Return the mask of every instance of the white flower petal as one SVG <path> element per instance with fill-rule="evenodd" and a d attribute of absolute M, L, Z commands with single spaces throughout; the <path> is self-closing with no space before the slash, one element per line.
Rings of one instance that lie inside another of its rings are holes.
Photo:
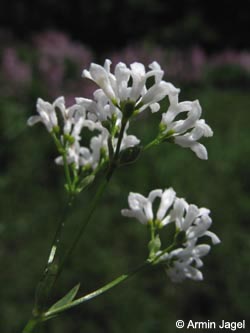
<path fill-rule="evenodd" d="M 185 218 L 183 222 L 182 228 L 183 230 L 187 230 L 194 221 L 200 214 L 200 211 L 197 206 L 193 205 L 190 205 L 188 208 Z"/>
<path fill-rule="evenodd" d="M 221 242 L 218 236 L 214 233 L 210 231 L 207 231 L 203 234 L 210 237 L 211 239 L 213 244 L 215 245 L 221 243 Z"/>
<path fill-rule="evenodd" d="M 152 113 L 158 112 L 160 109 L 160 104 L 158 103 L 152 103 L 151 105 L 150 103 L 150 108 Z"/>
<path fill-rule="evenodd" d="M 41 117 L 36 115 L 37 116 L 32 116 L 28 118 L 27 123 L 29 126 L 32 126 L 37 123 L 42 121 Z"/>
<path fill-rule="evenodd" d="M 205 146 L 197 142 L 196 142 L 190 147 L 192 151 L 194 151 L 197 157 L 203 160 L 207 160 L 208 158 L 208 156 L 207 151 Z"/>
<path fill-rule="evenodd" d="M 133 80 L 130 95 L 130 99 L 134 101 L 136 101 L 140 96 L 142 92 L 142 90 L 146 82 L 145 69 L 144 65 L 140 63 L 136 62 L 130 65 L 131 69 L 131 75 Z"/>
<path fill-rule="evenodd" d="M 175 198 L 176 193 L 175 192 L 173 189 L 174 188 L 170 188 L 166 190 L 165 190 L 162 195 L 161 198 L 161 202 L 159 208 L 157 212 L 157 218 L 160 222 L 164 218 L 167 212 L 167 211 L 173 203 Z"/>

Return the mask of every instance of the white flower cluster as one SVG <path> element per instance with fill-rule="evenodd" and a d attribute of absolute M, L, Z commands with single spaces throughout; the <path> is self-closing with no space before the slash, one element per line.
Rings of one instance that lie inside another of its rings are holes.
<path fill-rule="evenodd" d="M 116 106 L 122 108 L 123 103 L 129 101 L 134 103 L 136 110 L 142 111 L 148 107 L 154 112 L 158 111 L 160 107 L 158 102 L 168 95 L 179 92 L 172 84 L 162 80 L 164 73 L 159 64 L 156 61 L 149 65 L 150 71 L 146 72 L 144 65 L 137 62 L 131 64 L 129 69 L 122 61 L 115 66 L 114 74 L 110 72 L 111 61 L 107 59 L 104 64 L 104 67 L 91 63 L 89 71 L 85 70 L 83 72 L 83 76 L 92 80 L 101 88 L 109 100 Z M 154 83 L 148 90 L 146 86 L 148 78 L 154 78 Z"/>
<path fill-rule="evenodd" d="M 96 168 L 99 162 L 101 153 L 101 149 L 107 147 L 107 130 L 102 126 L 100 122 L 95 122 L 89 119 L 88 119 L 86 110 L 78 104 L 74 105 L 66 109 L 64 97 L 58 97 L 53 104 L 46 102 L 39 98 L 37 102 L 37 110 L 39 114 L 38 116 L 33 116 L 28 119 L 28 124 L 33 125 L 38 122 L 43 122 L 48 131 L 55 134 L 59 133 L 60 142 L 66 149 L 66 155 L 67 163 L 69 164 L 73 163 L 77 170 L 81 166 L 88 166 L 94 169 Z M 96 130 L 99 134 L 92 137 L 90 143 L 89 147 L 85 147 L 81 146 L 81 141 L 82 137 L 81 132 L 85 129 L 92 131 Z M 63 164 L 63 160 L 62 155 L 56 158 L 56 163 Z M 59 126 L 60 119 L 64 122 L 62 131 Z"/>
<path fill-rule="evenodd" d="M 30 117 L 28 121 L 29 126 L 41 121 L 46 126 L 47 130 L 58 137 L 60 143 L 66 151 L 66 160 L 68 164 L 74 164 L 75 168 L 84 167 L 97 168 L 104 154 L 109 158 L 110 149 L 114 152 L 117 146 L 118 138 L 123 122 L 126 126 L 122 134 L 122 140 L 119 151 L 139 145 L 140 141 L 137 137 L 126 133 L 129 127 L 129 119 L 149 107 L 153 113 L 160 110 L 159 102 L 168 95 L 170 104 L 169 108 L 162 116 L 160 136 L 162 140 L 173 138 L 174 142 L 184 147 L 190 147 L 200 159 L 207 159 L 207 152 L 205 147 L 197 141 L 203 136 L 212 136 L 212 131 L 203 119 L 199 119 L 201 115 L 201 109 L 198 101 L 192 102 L 178 102 L 178 95 L 180 91 L 172 84 L 163 80 L 164 73 L 159 64 L 154 61 L 149 67 L 149 71 L 146 70 L 143 64 L 136 62 L 127 67 L 122 61 L 116 65 L 113 73 L 111 73 L 111 60 L 106 60 L 104 66 L 92 63 L 89 70 L 83 70 L 83 77 L 93 80 L 100 87 L 93 93 L 93 99 L 78 97 L 75 104 L 67 108 L 63 97 L 58 98 L 51 104 L 39 98 L 37 102 L 37 109 L 38 115 Z M 82 139 L 86 130 L 93 131 L 93 136 L 88 146 L 82 146 Z M 187 119 L 175 121 L 176 116 L 183 112 L 187 112 Z M 55 161 L 59 164 L 64 164 L 64 157 L 60 156 Z M 63 128 L 59 128 L 63 120 Z"/>
<path fill-rule="evenodd" d="M 182 198 L 177 198 L 174 190 L 170 188 L 163 191 L 159 189 L 151 191 L 147 198 L 138 193 L 130 193 L 128 199 L 129 209 L 122 209 L 122 215 L 135 218 L 143 224 L 151 226 L 154 230 L 158 230 L 170 223 L 175 223 L 176 234 L 172 246 L 168 249 L 162 250 L 159 248 L 155 254 L 155 259 L 159 262 L 163 262 L 165 266 L 167 273 L 174 282 L 179 282 L 187 278 L 198 280 L 204 279 L 199 269 L 203 264 L 201 257 L 205 256 L 210 250 L 210 245 L 206 244 L 200 244 L 199 239 L 204 236 L 210 237 L 214 245 L 220 242 L 219 238 L 212 232 L 208 230 L 211 225 L 212 221 L 209 215 L 210 211 L 205 208 L 199 208 L 191 203 L 190 205 Z M 154 215 L 153 206 L 156 197 L 160 198 L 160 203 L 156 213 Z"/>
<path fill-rule="evenodd" d="M 132 156 L 134 160 L 140 150 L 140 141 L 136 136 L 127 134 L 131 119 L 148 108 L 153 112 L 158 112 L 161 108 L 159 103 L 167 96 L 169 101 L 168 111 L 163 112 L 158 135 L 146 148 L 166 141 L 173 142 L 185 148 L 189 148 L 201 159 L 207 159 L 207 150 L 198 140 L 203 137 L 209 137 L 213 135 L 211 128 L 206 124 L 204 119 L 200 119 L 202 111 L 198 101 L 189 101 L 179 102 L 179 96 L 180 90 L 170 83 L 163 80 L 164 73 L 159 64 L 153 61 L 147 72 L 143 64 L 135 62 L 128 66 L 121 62 L 116 65 L 112 74 L 110 60 L 106 60 L 103 67 L 93 62 L 88 70 L 84 70 L 82 76 L 96 82 L 98 88 L 93 95 L 93 99 L 79 97 L 75 99 L 75 104 L 70 107 L 66 107 L 64 97 L 59 97 L 51 104 L 39 98 L 37 102 L 38 115 L 28 118 L 28 124 L 33 125 L 38 122 L 42 122 L 53 137 L 60 154 L 55 161 L 65 166 L 65 174 L 67 181 L 66 188 L 74 193 L 79 192 L 95 175 L 104 165 L 108 165 L 106 176 L 108 180 L 117 165 L 130 162 Z M 209 244 L 200 244 L 199 239 L 204 236 L 209 236 L 214 244 L 219 242 L 218 236 L 208 230 L 212 222 L 207 209 L 188 204 L 184 199 L 177 198 L 174 190 L 171 188 L 163 191 L 158 189 L 150 192 L 148 198 L 136 193 L 130 193 L 128 199 L 130 209 L 122 209 L 122 215 L 136 218 L 143 224 L 149 225 L 151 229 L 150 253 L 149 257 L 154 263 L 163 262 L 170 277 L 173 281 L 181 281 L 186 278 L 197 280 L 202 279 L 202 274 L 199 269 L 203 264 L 201 258 L 209 252 L 210 248 Z M 173 244 L 168 248 L 162 250 L 158 230 L 172 222 L 175 223 L 176 232 Z M 155 215 L 153 205 L 156 198 L 160 198 L 160 204 Z"/>

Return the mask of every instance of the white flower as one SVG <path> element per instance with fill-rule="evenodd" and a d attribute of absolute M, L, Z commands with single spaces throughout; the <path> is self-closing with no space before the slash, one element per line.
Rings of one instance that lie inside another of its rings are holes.
<path fill-rule="evenodd" d="M 203 279 L 203 275 L 201 271 L 195 267 L 191 265 L 191 264 L 190 260 L 187 261 L 175 260 L 172 267 L 166 268 L 166 271 L 168 275 L 173 282 L 182 282 L 184 279 L 189 278 L 198 281 Z"/>
<path fill-rule="evenodd" d="M 134 193 L 132 192 L 129 194 L 128 201 L 130 209 L 123 209 L 121 212 L 123 216 L 132 217 L 133 217 L 139 220 L 142 224 L 146 224 L 151 221 L 152 221 L 154 217 L 153 214 L 152 204 L 154 200 L 156 197 L 160 197 L 162 194 L 162 190 L 155 190 L 150 192 L 148 197 L 147 198 L 142 195 L 138 193 Z"/>
<path fill-rule="evenodd" d="M 138 193 L 130 193 L 128 199 L 130 209 L 123 209 L 121 212 L 123 216 L 129 217 L 133 217 L 139 220 L 142 224 L 146 224 L 152 221 L 158 220 L 156 221 L 162 225 L 162 226 L 166 224 L 169 218 L 166 214 L 168 210 L 173 203 L 175 196 L 175 191 L 171 188 L 164 191 L 160 190 L 161 189 L 151 191 L 147 198 Z M 153 202 L 158 196 L 161 200 L 160 205 L 158 209 L 155 218 L 153 211 Z"/>
<path fill-rule="evenodd" d="M 64 121 L 64 125 L 63 130 L 64 134 L 69 134 L 71 130 L 73 123 L 77 120 L 82 116 L 85 117 L 85 110 L 81 106 L 76 104 L 68 108 L 66 108 L 65 104 L 65 100 L 63 95 L 55 100 L 52 104 L 39 98 L 38 97 L 37 104 L 37 111 L 40 115 L 31 116 L 27 122 L 30 127 L 39 122 L 42 122 L 46 127 L 49 132 L 58 127 L 58 117 L 56 112 L 56 108 L 59 110 Z"/>
<path fill-rule="evenodd" d="M 193 243 L 185 247 L 175 249 L 168 253 L 163 254 L 160 258 L 159 262 L 165 262 L 165 267 L 166 271 L 170 278 L 174 282 L 182 282 L 184 279 L 189 278 L 195 280 L 202 280 L 203 278 L 202 272 L 198 269 L 203 266 L 203 262 L 201 258 L 209 253 L 211 246 L 207 244 L 201 244 L 197 245 Z M 157 253 L 159 256 L 161 252 Z"/>
<path fill-rule="evenodd" d="M 81 166 L 90 166 L 94 170 L 98 165 L 100 161 L 101 153 L 101 148 L 107 149 L 108 132 L 99 122 L 95 122 L 78 115 L 74 120 L 72 125 L 71 132 L 67 133 L 75 140 L 67 146 L 67 153 L 66 155 L 68 164 L 74 163 L 74 164 L 77 169 Z M 100 132 L 99 134 L 92 137 L 90 141 L 90 147 L 81 147 L 80 143 L 82 136 L 82 131 L 84 131 L 84 128 L 88 128 L 91 132 L 96 130 Z M 61 156 L 55 159 L 57 164 L 63 164 L 63 157 Z M 61 140 L 63 144 L 64 138 L 62 135 Z"/>
<path fill-rule="evenodd" d="M 159 106 L 158 102 L 168 95 L 179 92 L 173 85 L 162 80 L 164 72 L 163 72 L 158 63 L 154 62 L 149 66 L 150 70 L 146 72 L 144 65 L 137 62 L 131 63 L 130 68 L 120 61 L 115 67 L 114 74 L 110 72 L 111 61 L 107 59 L 106 60 L 103 67 L 97 64 L 92 63 L 89 70 L 84 70 L 82 76 L 92 80 L 99 86 L 114 105 L 121 107 L 121 102 L 131 101 L 135 103 L 135 108 L 139 108 L 141 111 L 148 107 L 154 112 L 159 111 Z M 154 77 L 154 84 L 147 90 L 146 83 L 147 81 L 150 77 Z"/>
<path fill-rule="evenodd" d="M 116 80 L 113 74 L 110 73 L 110 69 L 111 61 L 107 59 L 106 59 L 103 67 L 97 64 L 93 63 L 91 63 L 89 71 L 85 70 L 83 70 L 82 76 L 86 78 L 90 79 L 96 83 L 104 92 L 107 96 L 109 98 L 112 100 L 116 100 L 116 95 L 114 91 L 114 89 L 116 85 Z"/>
<path fill-rule="evenodd" d="M 91 140 L 90 144 L 91 154 L 91 158 L 89 162 L 91 164 L 93 171 L 97 167 L 100 161 L 101 154 L 101 150 L 104 149 L 107 151 L 107 133 L 106 131 L 102 131 L 98 136 L 94 136 Z"/>
<path fill-rule="evenodd" d="M 202 257 L 208 254 L 211 248 L 209 244 L 201 244 L 197 245 L 193 244 L 183 248 L 179 248 L 168 253 L 164 255 L 159 260 L 167 262 L 166 267 L 166 271 L 169 276 L 173 282 L 182 282 L 185 278 L 189 278 L 195 280 L 202 280 L 203 276 L 201 272 L 198 268 L 202 267 L 203 265 L 201 258 Z"/>
<path fill-rule="evenodd" d="M 65 101 L 64 97 L 59 97 L 53 104 L 53 106 L 56 107 L 60 110 L 64 123 L 63 130 L 64 134 L 70 134 L 73 125 L 75 125 L 81 118 L 85 119 L 86 115 L 86 109 L 81 106 L 77 104 L 75 104 L 68 108 L 65 105 Z M 80 126 L 80 125 L 81 124 L 77 125 Z"/>
<path fill-rule="evenodd" d="M 213 132 L 210 127 L 206 124 L 204 119 L 200 119 L 202 111 L 198 100 L 192 102 L 188 101 L 178 103 L 178 94 L 171 94 L 170 97 L 170 104 L 169 108 L 166 113 L 163 113 L 162 118 L 161 124 L 165 127 L 164 134 L 169 135 L 174 138 L 174 142 L 179 145 L 185 148 L 189 148 L 201 159 L 207 159 L 207 151 L 204 145 L 197 142 L 201 137 L 209 137 L 213 135 Z M 178 115 L 187 111 L 187 115 L 186 119 L 176 120 L 175 119 Z"/>
<path fill-rule="evenodd" d="M 186 235 L 186 239 L 188 243 L 195 241 L 199 238 L 205 236 L 209 236 L 211 239 L 213 244 L 218 244 L 220 241 L 218 237 L 215 234 L 208 230 L 212 223 L 212 221 L 209 215 L 211 211 L 205 208 L 199 208 L 195 205 L 191 204 L 190 206 L 183 198 L 176 198 L 174 204 L 173 209 L 170 214 L 171 216 L 171 221 L 175 221 L 176 228 L 181 231 L 185 231 Z"/>
<path fill-rule="evenodd" d="M 82 160 L 80 154 L 81 149 L 80 145 L 78 141 L 74 142 L 70 147 L 67 148 L 67 162 L 68 164 L 72 164 L 73 163 L 78 170 L 79 166 L 80 165 L 82 164 Z M 56 164 L 61 165 L 65 164 L 62 156 L 60 156 L 55 159 Z"/>
<path fill-rule="evenodd" d="M 29 126 L 33 126 L 35 124 L 39 122 L 42 122 L 46 127 L 49 132 L 52 132 L 53 129 L 58 126 L 58 121 L 57 116 L 55 111 L 55 107 L 57 103 L 61 98 L 60 96 L 53 104 L 49 104 L 51 103 L 45 101 L 40 98 L 38 98 L 36 106 L 37 107 L 37 111 L 39 115 L 33 116 L 30 117 L 27 122 Z"/>
<path fill-rule="evenodd" d="M 133 135 L 128 135 L 125 131 L 122 139 L 121 147 L 120 149 L 121 151 L 126 149 L 129 148 L 133 147 L 139 144 L 140 142 L 140 141 L 137 137 Z"/>
<path fill-rule="evenodd" d="M 140 141 L 136 136 L 132 135 L 128 135 L 127 132 L 127 131 L 129 127 L 129 122 L 128 122 L 125 129 L 122 139 L 120 150 L 121 151 L 126 149 L 129 148 L 133 147 L 139 144 L 140 142 Z M 115 152 L 117 146 L 118 140 L 118 138 L 115 138 L 113 141 L 113 148 Z M 120 126 L 119 120 L 117 123 L 118 126 Z"/>
<path fill-rule="evenodd" d="M 99 122 L 105 121 L 112 118 L 113 115 L 115 115 L 117 119 L 121 120 L 122 116 L 122 114 L 120 110 L 111 103 L 110 104 L 109 100 L 105 94 L 102 89 L 97 89 L 94 93 L 94 99 L 95 100 L 78 97 L 80 98 L 76 98 L 76 103 L 81 106 L 85 109 L 87 110 L 87 117 L 92 120 L 95 121 L 101 121 Z"/>
<path fill-rule="evenodd" d="M 166 271 L 173 282 L 180 282 L 187 278 L 198 280 L 202 280 L 203 276 L 199 269 L 203 264 L 201 257 L 207 255 L 211 247 L 207 244 L 197 244 L 198 238 L 205 236 L 209 236 L 214 244 L 220 243 L 219 237 L 207 229 L 211 226 L 212 221 L 209 215 L 210 211 L 205 208 L 199 208 L 194 205 L 188 205 L 184 199 L 175 198 L 174 206 L 170 214 L 171 215 L 170 220 L 175 221 L 177 232 L 185 231 L 185 239 L 182 245 L 183 247 L 175 249 L 160 256 L 160 261 L 166 262 Z M 160 255 L 160 251 L 158 255 Z"/>

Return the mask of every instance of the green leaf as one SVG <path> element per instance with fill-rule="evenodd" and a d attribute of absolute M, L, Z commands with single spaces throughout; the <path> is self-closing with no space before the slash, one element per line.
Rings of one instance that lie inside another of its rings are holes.
<path fill-rule="evenodd" d="M 53 311 L 61 307 L 66 305 L 72 301 L 75 297 L 80 287 L 80 283 L 73 288 L 62 298 L 49 308 L 48 312 L 53 310 Z"/>

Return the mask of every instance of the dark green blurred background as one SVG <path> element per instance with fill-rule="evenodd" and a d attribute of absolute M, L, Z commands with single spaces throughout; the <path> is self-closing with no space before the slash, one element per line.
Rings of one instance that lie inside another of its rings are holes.
<path fill-rule="evenodd" d="M 166 78 L 182 89 L 179 100 L 199 100 L 203 109 L 203 116 L 214 131 L 214 137 L 203 141 L 209 152 L 209 161 L 201 161 L 190 151 L 175 145 L 166 144 L 145 152 L 137 163 L 118 170 L 102 200 L 97 213 L 55 289 L 54 301 L 80 281 L 82 294 L 89 292 L 139 264 L 147 255 L 147 230 L 137 222 L 121 217 L 120 210 L 126 207 L 129 190 L 146 194 L 152 189 L 173 186 L 177 193 L 191 203 L 211 208 L 214 223 L 212 229 L 223 240 L 204 260 L 204 282 L 185 281 L 181 284 L 172 284 L 160 267 L 142 274 L 106 294 L 67 313 L 43 326 L 40 332 L 55 333 L 79 332 L 90 333 L 121 333 L 125 332 L 146 333 L 176 332 L 175 323 L 177 319 L 200 321 L 245 320 L 250 328 L 250 240 L 249 236 L 250 194 L 250 155 L 249 142 L 250 100 L 250 40 L 246 34 L 249 29 L 249 21 L 246 9 L 247 1 L 239 1 L 236 6 L 224 6 L 223 14 L 209 2 L 185 1 L 177 5 L 172 1 L 126 1 L 118 1 L 74 2 L 38 1 L 34 4 L 25 5 L 25 1 L 6 2 L 5 10 L 1 11 L 0 82 L 0 258 L 1 265 L 0 284 L 0 332 L 19 332 L 29 317 L 33 304 L 34 290 L 46 260 L 57 222 L 66 199 L 63 189 L 63 170 L 54 164 L 55 150 L 48 134 L 42 125 L 27 129 L 26 120 L 34 112 L 37 96 L 52 101 L 56 96 L 65 95 L 69 104 L 77 96 L 91 96 L 94 87 L 80 78 L 81 70 L 92 61 L 102 62 L 107 55 L 115 62 L 122 61 L 129 63 L 136 60 L 149 64 L 154 58 L 167 70 Z M 160 115 L 149 113 L 131 126 L 131 130 L 146 144 L 156 135 Z M 82 219 L 95 190 L 95 186 L 79 198 L 65 231 L 65 246 L 74 234 L 75 228 Z M 120 37 L 115 37 L 114 30 L 118 32 Z"/>

